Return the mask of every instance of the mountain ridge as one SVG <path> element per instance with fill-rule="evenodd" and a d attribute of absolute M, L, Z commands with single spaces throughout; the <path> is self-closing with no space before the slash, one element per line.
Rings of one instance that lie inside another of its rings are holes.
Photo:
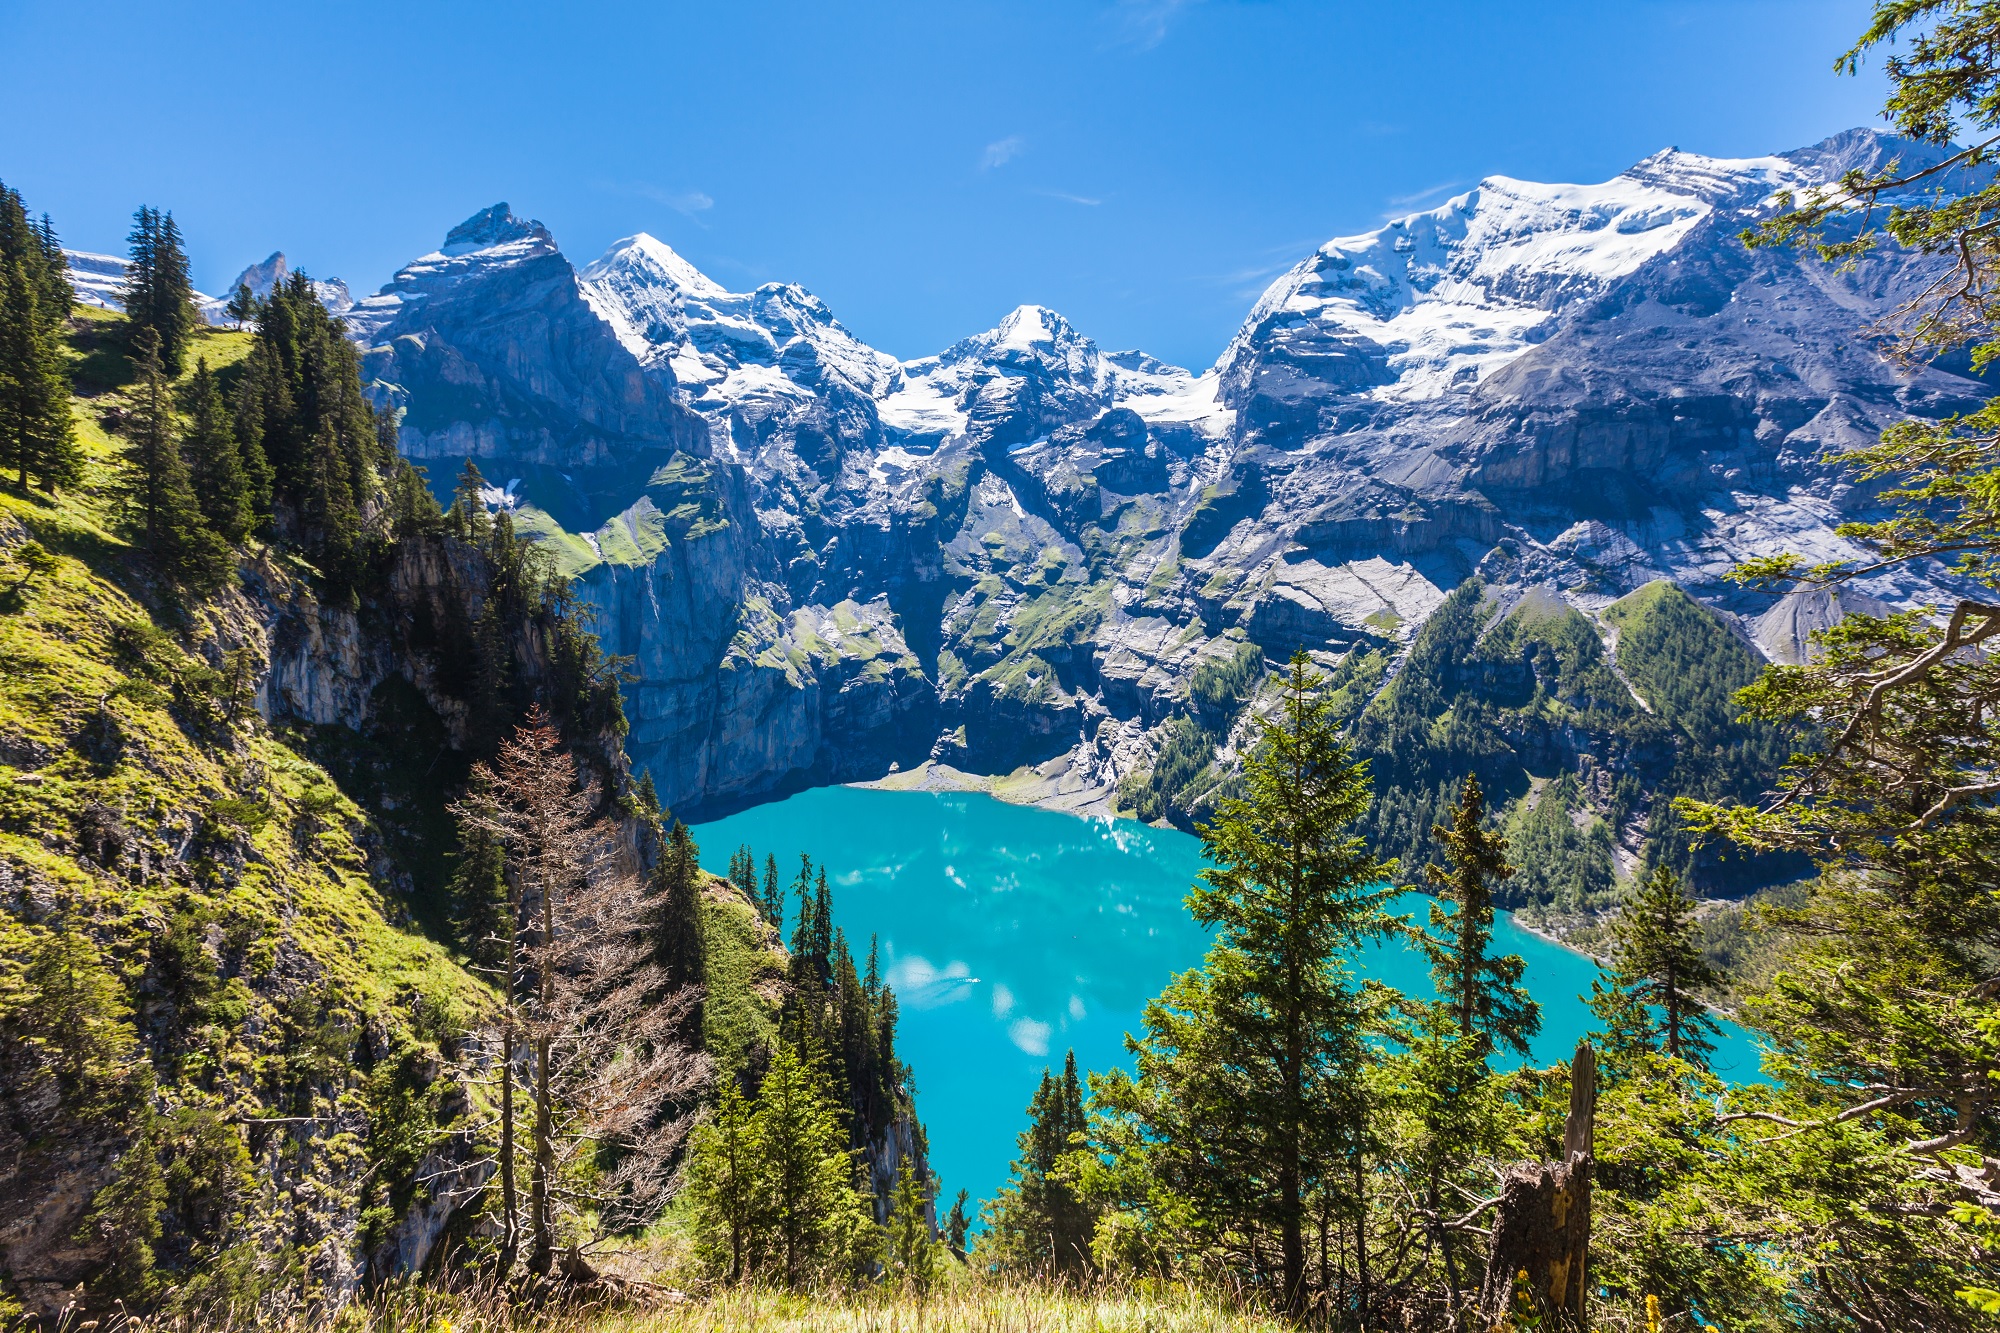
<path fill-rule="evenodd" d="M 423 256 L 349 315 L 380 404 L 402 407 L 401 447 L 442 485 L 469 458 L 492 476 L 496 496 L 577 575 L 610 651 L 634 658 L 632 750 L 676 808 L 705 814 L 816 782 L 870 778 L 927 762 L 988 773 L 1033 766 L 1041 800 L 1100 811 L 1157 759 L 1169 718 L 1190 715 L 1193 672 L 1252 643 L 1272 662 L 1301 646 L 1333 662 L 1355 647 L 1399 657 L 1450 591 L 1475 574 L 1495 588 L 1543 587 L 1587 615 L 1657 578 L 1677 583 L 1772 656 L 1797 655 L 1800 622 L 1719 578 L 1740 556 L 1786 547 L 1823 559 L 1846 553 L 1833 529 L 1872 503 L 1817 462 L 1905 415 L 1941 416 L 1984 400 L 1985 387 L 1944 367 L 1893 367 L 1857 329 L 1918 289 L 1934 260 L 1883 253 L 1842 274 L 1796 253 L 1746 250 L 1735 235 L 1775 208 L 1779 191 L 1928 149 L 1853 130 L 1786 155 L 1726 160 L 1666 149 L 1599 185 L 1541 185 L 1494 176 L 1439 206 L 1321 246 L 1271 284 L 1212 366 L 1198 372 L 1099 347 L 1056 312 L 1029 305 L 932 356 L 902 362 L 868 347 L 795 283 L 731 293 L 643 232 L 579 269 L 541 227 L 498 205 L 475 216 L 460 253 Z M 1935 571 L 1875 578 L 1858 594 L 1907 606 L 1941 589 Z"/>

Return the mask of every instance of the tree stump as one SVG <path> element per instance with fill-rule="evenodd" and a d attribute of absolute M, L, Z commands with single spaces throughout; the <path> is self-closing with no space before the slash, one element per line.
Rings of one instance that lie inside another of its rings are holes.
<path fill-rule="evenodd" d="M 1497 1208 L 1491 1256 L 1479 1304 L 1483 1327 L 1500 1328 L 1514 1309 L 1516 1282 L 1522 1279 L 1545 1328 L 1584 1331 L 1594 1142 L 1595 1055 L 1587 1043 L 1579 1043 L 1572 1065 L 1570 1107 L 1565 1121 L 1563 1161 L 1516 1166 L 1507 1173 Z"/>

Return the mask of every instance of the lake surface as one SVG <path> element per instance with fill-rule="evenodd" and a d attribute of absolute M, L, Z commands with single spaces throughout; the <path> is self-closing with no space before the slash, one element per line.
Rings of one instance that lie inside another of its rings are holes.
<path fill-rule="evenodd" d="M 1073 1048 L 1084 1070 L 1128 1063 L 1123 1034 L 1140 1029 L 1141 1010 L 1175 972 L 1199 963 L 1209 939 L 1189 918 L 1182 899 L 1204 863 L 1198 838 L 1129 821 L 1087 820 L 968 793 L 902 792 L 828 786 L 694 827 L 704 867 L 722 874 L 740 843 L 751 845 L 759 866 L 773 853 L 788 885 L 803 851 L 826 866 L 836 918 L 860 964 L 877 935 L 884 969 L 900 1000 L 899 1056 L 916 1071 L 918 1112 L 929 1132 L 931 1159 L 948 1197 L 963 1187 L 982 1200 L 1003 1186 L 1039 1075 Z M 1588 958 L 1524 932 L 1502 913 L 1495 930 L 1495 950 L 1524 957 L 1526 983 L 1543 1008 L 1543 1029 L 1532 1050 L 1537 1065 L 1566 1060 L 1594 1020 L 1582 1000 L 1598 971 Z M 1395 945 L 1365 951 L 1363 971 L 1407 992 L 1431 995 L 1427 966 L 1412 949 Z M 1717 1073 L 1740 1080 L 1757 1076 L 1757 1054 L 1743 1031 L 1727 1024 L 1716 1058 Z M 1424 922 L 1426 897 L 1410 893 L 1396 907 Z"/>

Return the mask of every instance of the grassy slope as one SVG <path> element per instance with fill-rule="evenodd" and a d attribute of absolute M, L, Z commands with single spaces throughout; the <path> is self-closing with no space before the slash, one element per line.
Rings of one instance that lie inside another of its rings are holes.
<path fill-rule="evenodd" d="M 216 908 L 260 938 L 292 942 L 358 1003 L 370 1009 L 416 992 L 455 1007 L 479 1005 L 485 992 L 438 946 L 398 926 L 369 877 L 357 838 L 366 817 L 320 770 L 246 718 L 214 728 L 188 724 L 200 708 L 174 705 L 204 693 L 206 663 L 181 645 L 213 645 L 248 606 L 205 607 L 191 618 L 144 604 L 127 545 L 114 531 L 112 507 L 120 451 L 99 423 L 100 411 L 122 405 L 122 377 L 108 372 L 113 316 L 86 308 L 75 343 L 79 387 L 97 391 L 73 404 L 86 464 L 83 488 L 55 499 L 0 490 L 0 523 L 18 539 L 30 536 L 61 557 L 55 573 L 30 582 L 0 577 L 0 735 L 13 759 L 47 756 L 29 772 L 16 763 L 0 763 L 0 856 L 65 888 L 79 911 L 112 926 L 113 948 L 142 949 L 145 924 L 168 900 Z M 211 853 L 179 869 L 143 878 L 106 873 L 78 856 L 75 827 L 92 805 L 116 812 L 155 863 L 175 864 L 179 847 L 201 845 Z M 202 338 L 196 352 L 216 366 L 242 358 L 249 336 L 223 332 Z M 269 812 L 254 830 L 216 817 L 218 800 Z M 90 754 L 89 735 L 114 732 L 123 739 L 115 762 Z"/>

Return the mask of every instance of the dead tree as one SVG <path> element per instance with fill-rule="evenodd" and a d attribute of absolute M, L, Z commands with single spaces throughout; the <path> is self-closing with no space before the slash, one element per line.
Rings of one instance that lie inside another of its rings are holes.
<path fill-rule="evenodd" d="M 474 767 L 474 787 L 482 799 L 461 802 L 459 817 L 499 838 L 505 847 L 512 923 L 507 1008 L 503 1018 L 500 1151 L 509 1236 L 502 1255 L 503 1272 L 512 1265 L 512 1165 L 517 1150 L 512 1100 L 518 1034 L 525 1042 L 533 1108 L 529 1202 L 530 1272 L 545 1276 L 555 1268 L 558 1213 L 592 1213 L 613 1226 L 655 1213 L 673 1184 L 671 1165 L 687 1131 L 687 1120 L 665 1109 L 685 1105 L 707 1084 L 708 1061 L 675 1036 L 699 993 L 682 991 L 659 1002 L 665 979 L 650 959 L 635 882 L 617 866 L 595 785 L 538 705 L 500 748 L 493 763 Z M 594 1169 L 607 1156 L 615 1162 L 607 1172 Z"/>
<path fill-rule="evenodd" d="M 1595 1057 L 1588 1043 L 1579 1043 L 1572 1065 L 1570 1105 L 1565 1123 L 1562 1161 L 1516 1166 L 1506 1174 L 1496 1212 L 1491 1256 L 1479 1305 L 1482 1328 L 1502 1327 L 1516 1303 L 1517 1279 L 1547 1328 L 1581 1331 L 1585 1329 L 1594 1141 Z"/>

